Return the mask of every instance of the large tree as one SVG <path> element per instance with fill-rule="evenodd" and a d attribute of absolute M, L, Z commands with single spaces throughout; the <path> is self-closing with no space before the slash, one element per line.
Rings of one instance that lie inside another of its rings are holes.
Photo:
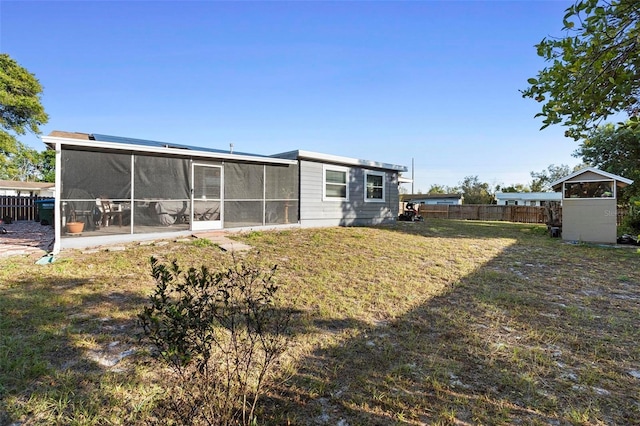
<path fill-rule="evenodd" d="M 30 181 L 55 182 L 55 151 L 51 150 L 47 150 L 40 152 L 21 143 L 17 142 L 14 152 L 7 155 L 4 159 L 4 165 L 0 166 L 0 179 L 14 180 L 19 181 Z"/>
<path fill-rule="evenodd" d="M 569 166 L 564 164 L 558 165 L 551 164 L 546 169 L 539 172 L 530 172 L 533 181 L 530 184 L 531 191 L 536 192 L 540 192 L 551 191 L 552 189 L 550 184 L 570 174 L 571 170 Z"/>
<path fill-rule="evenodd" d="M 489 184 L 480 182 L 478 176 L 466 176 L 459 184 L 460 190 L 462 191 L 464 199 L 464 204 L 491 204 L 494 199 L 494 195 L 491 191 Z"/>
<path fill-rule="evenodd" d="M 596 129 L 582 142 L 579 149 L 573 154 L 577 157 L 581 157 L 584 162 L 592 165 L 602 170 L 634 180 L 634 184 L 626 188 L 623 192 L 623 199 L 632 196 L 640 196 L 640 173 L 640 134 L 625 126 L 607 124 Z"/>
<path fill-rule="evenodd" d="M 444 185 L 436 184 L 432 184 L 428 191 L 427 190 L 427 194 L 455 194 L 459 192 L 460 191 L 458 187 L 453 187 Z"/>
<path fill-rule="evenodd" d="M 535 116 L 543 117 L 543 127 L 560 123 L 568 128 L 564 134 L 577 140 L 581 139 L 606 119 L 619 113 L 625 114 L 631 119 L 625 123 L 635 129 L 638 124 L 640 85 L 640 0 L 577 0 L 566 12 L 563 20 L 566 37 L 560 38 L 551 37 L 543 39 L 536 47 L 538 54 L 550 64 L 541 70 L 536 77 L 528 80 L 530 86 L 522 91 L 523 97 L 533 98 L 542 104 L 542 111 Z"/>
<path fill-rule="evenodd" d="M 49 120 L 41 103 L 42 86 L 34 75 L 21 66 L 7 54 L 0 54 L 0 155 L 0 168 L 7 168 L 8 155 L 17 153 L 19 148 L 17 136 L 31 132 L 35 134 L 40 134 L 39 126 L 44 124 Z"/>

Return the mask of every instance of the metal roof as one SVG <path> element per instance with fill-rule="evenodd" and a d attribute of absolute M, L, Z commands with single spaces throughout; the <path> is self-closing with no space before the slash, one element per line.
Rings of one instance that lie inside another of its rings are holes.
<path fill-rule="evenodd" d="M 247 155 L 261 157 L 269 157 L 264 155 L 240 152 L 231 152 L 231 150 L 225 150 L 201 147 L 191 145 L 179 144 L 174 143 L 150 140 L 132 138 L 109 135 L 95 134 L 90 134 L 89 136 L 90 140 L 142 146 L 179 149 L 194 151 L 208 152 L 215 153 L 226 154 Z"/>
<path fill-rule="evenodd" d="M 277 158 L 270 156 L 199 147 L 188 145 L 108 135 L 64 132 L 54 130 L 50 135 L 42 137 L 43 142 L 49 146 L 54 147 L 59 144 L 69 146 L 88 148 L 98 151 L 105 150 L 128 151 L 146 153 L 155 153 L 185 157 L 258 163 L 289 164 L 295 164 L 297 161 L 281 158 Z"/>
<path fill-rule="evenodd" d="M 299 159 L 305 159 L 332 163 L 336 164 L 375 168 L 381 169 L 392 170 L 400 172 L 407 172 L 408 170 L 406 166 L 384 163 L 375 161 L 352 158 L 314 152 L 301 150 L 292 151 L 274 155 L 272 157 L 280 158 Z"/>
<path fill-rule="evenodd" d="M 190 145 L 109 135 L 54 131 L 48 136 L 42 137 L 43 143 L 53 145 L 60 143 L 68 145 L 106 149 L 128 149 L 133 151 L 163 153 L 177 155 L 257 162 L 278 163 L 290 164 L 299 159 L 306 159 L 339 164 L 390 170 L 405 172 L 409 169 L 405 166 L 320 153 L 298 150 L 269 156 L 264 155 L 201 147 Z"/>

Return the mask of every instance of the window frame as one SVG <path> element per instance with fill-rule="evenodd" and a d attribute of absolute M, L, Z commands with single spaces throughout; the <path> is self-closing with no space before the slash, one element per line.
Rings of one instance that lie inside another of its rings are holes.
<path fill-rule="evenodd" d="M 340 202 L 349 200 L 349 186 L 350 168 L 346 167 L 323 164 L 323 201 L 333 201 Z M 337 183 L 331 182 L 327 182 L 327 173 L 328 171 L 344 173 L 345 177 L 345 197 L 341 197 L 331 196 L 327 195 L 327 185 L 343 185 Z"/>
<path fill-rule="evenodd" d="M 563 199 L 568 200 L 592 200 L 599 199 L 604 200 L 617 199 L 617 186 L 615 180 L 611 179 L 603 179 L 599 180 L 585 180 L 567 181 L 563 182 L 562 195 Z M 606 192 L 611 195 L 604 195 L 600 194 L 596 196 L 595 192 L 599 192 L 597 187 L 594 191 L 593 186 L 604 184 L 608 184 L 610 191 Z M 580 196 L 574 188 L 581 190 L 584 184 L 584 191 L 594 192 L 587 196 Z"/>
<path fill-rule="evenodd" d="M 364 170 L 364 202 L 383 203 L 386 201 L 386 173 L 381 171 Z M 380 187 L 382 190 L 382 198 L 370 198 L 368 195 L 368 176 L 378 176 L 382 177 L 382 183 Z"/>

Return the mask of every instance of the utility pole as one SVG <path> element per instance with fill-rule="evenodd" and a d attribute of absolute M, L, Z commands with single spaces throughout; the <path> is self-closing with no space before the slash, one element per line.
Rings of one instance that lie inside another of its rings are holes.
<path fill-rule="evenodd" d="M 415 194 L 414 189 L 414 159 L 412 156 L 412 178 L 411 193 L 412 195 Z"/>

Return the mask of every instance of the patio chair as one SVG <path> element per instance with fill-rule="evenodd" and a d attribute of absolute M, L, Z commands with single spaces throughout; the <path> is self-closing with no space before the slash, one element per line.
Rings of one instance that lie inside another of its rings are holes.
<path fill-rule="evenodd" d="M 107 227 L 112 223 L 114 219 L 117 219 L 118 225 L 122 228 L 122 219 L 123 211 L 109 200 L 107 199 L 101 199 L 102 218 L 101 221 L 103 227 Z"/>

